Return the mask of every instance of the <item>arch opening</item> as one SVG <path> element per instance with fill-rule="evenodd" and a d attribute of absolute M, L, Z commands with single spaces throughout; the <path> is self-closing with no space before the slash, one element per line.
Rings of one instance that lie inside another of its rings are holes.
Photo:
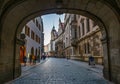
<path fill-rule="evenodd" d="M 39 15 L 43 15 L 53 13 L 69 13 L 80 14 L 88 17 L 92 19 L 97 22 L 101 29 L 102 34 L 103 36 L 102 40 L 104 47 L 104 53 L 106 65 L 105 64 L 104 75 L 107 77 L 105 78 L 109 78 L 109 75 L 111 75 L 112 80 L 115 81 L 119 82 L 119 73 L 116 72 L 119 70 L 119 65 L 120 63 L 118 57 L 119 59 L 120 41 L 119 37 L 120 33 L 120 22 L 119 13 L 118 13 L 113 9 L 104 3 L 100 2 L 102 1 L 97 1 L 93 2 L 88 0 L 84 1 L 81 0 L 72 2 L 74 1 L 71 0 L 68 5 L 66 2 L 62 2 L 66 5 L 61 8 L 57 8 L 55 3 L 52 1 L 50 1 L 50 4 L 45 2 L 46 1 L 42 1 L 44 4 L 43 3 L 42 5 L 40 0 L 36 0 L 38 1 L 25 1 L 16 5 L 14 4 L 9 8 L 4 13 L 1 20 L 1 34 L 0 38 L 1 38 L 0 44 L 1 46 L 0 50 L 1 58 L 1 67 L 4 67 L 5 70 L 6 68 L 6 71 L 2 71 L 0 74 L 2 75 L 6 75 L 8 74 L 11 76 L 7 78 L 8 80 L 18 76 L 20 74 L 20 70 L 19 72 L 14 72 L 16 71 L 14 70 L 19 68 L 19 63 L 16 67 L 15 63 L 17 56 L 18 49 L 18 45 L 16 45 L 16 37 L 19 37 L 19 34 L 25 24 L 30 20 Z M 10 65 L 9 69 L 3 66 L 9 66 Z M 3 56 L 7 56 L 9 58 L 5 59 L 5 57 Z M 19 14 L 22 9 L 23 13 Z M 80 5 L 76 3 L 81 3 L 81 5 Z M 5 62 L 2 60 L 6 60 L 7 61 Z M 5 74 L 5 72 L 8 72 L 8 73 Z M 115 59 L 112 61 L 110 60 Z M 4 81 L 6 80 L 1 79 Z M 10 63 L 10 64 L 7 63 L 11 62 Z M 12 70 L 12 73 L 9 73 L 11 72 Z M 17 74 L 17 76 L 14 75 Z M 34 8 L 32 7 L 35 6 Z M 12 18 L 15 17 L 17 18 Z M 12 31 L 7 31 L 10 30 Z M 11 36 L 6 36 L 9 35 Z M 7 52 L 9 53 L 4 53 Z M 7 77 L 2 77 L 5 78 Z M 101 7 L 102 5 L 102 9 Z M 110 70 L 110 74 L 109 72 Z M 5 37 L 7 38 L 4 38 Z M 113 53 L 114 52 L 116 53 Z M 113 73 L 115 74 L 112 74 Z"/>

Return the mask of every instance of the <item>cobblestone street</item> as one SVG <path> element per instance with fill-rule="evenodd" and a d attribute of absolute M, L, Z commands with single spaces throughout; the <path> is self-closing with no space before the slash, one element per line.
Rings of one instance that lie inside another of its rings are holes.
<path fill-rule="evenodd" d="M 99 66 L 93 67 L 88 66 L 88 64 L 83 62 L 84 63 L 80 62 L 74 61 L 73 60 L 61 59 L 54 58 L 50 58 L 48 59 L 44 62 L 36 65 L 31 68 L 24 70 L 22 76 L 10 82 L 6 83 L 7 84 L 112 84 L 109 81 L 105 80 L 102 76 L 102 66 L 100 69 Z"/>

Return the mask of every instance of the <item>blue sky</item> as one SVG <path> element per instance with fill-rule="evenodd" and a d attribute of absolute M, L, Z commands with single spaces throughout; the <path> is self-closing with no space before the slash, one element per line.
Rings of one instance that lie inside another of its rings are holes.
<path fill-rule="evenodd" d="M 59 18 L 60 18 L 63 23 L 64 21 L 64 13 L 63 15 L 51 14 L 47 14 L 49 15 L 44 15 L 42 16 L 44 29 L 44 45 L 48 44 L 50 42 L 51 36 L 50 34 L 53 27 L 54 24 L 56 30 L 58 30 Z"/>

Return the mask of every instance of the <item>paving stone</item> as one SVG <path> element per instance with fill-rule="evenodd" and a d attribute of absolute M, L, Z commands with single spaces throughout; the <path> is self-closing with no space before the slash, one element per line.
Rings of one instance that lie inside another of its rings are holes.
<path fill-rule="evenodd" d="M 109 84 L 109 81 L 105 80 L 102 76 L 101 74 L 102 74 L 101 70 L 99 70 L 103 68 L 98 68 L 96 65 L 96 69 L 95 67 L 93 71 L 92 68 L 93 67 L 90 67 L 85 64 L 81 62 L 77 62 L 69 61 L 65 59 L 51 58 L 50 57 L 47 61 L 41 64 L 39 64 L 36 66 L 27 70 L 28 71 L 22 70 L 24 71 L 24 75 L 23 73 L 22 76 L 16 79 L 11 82 L 7 83 L 8 84 Z M 98 70 L 99 73 L 96 72 Z M 95 69 L 96 71 L 94 71 Z M 26 73 L 28 74 L 25 74 Z"/>

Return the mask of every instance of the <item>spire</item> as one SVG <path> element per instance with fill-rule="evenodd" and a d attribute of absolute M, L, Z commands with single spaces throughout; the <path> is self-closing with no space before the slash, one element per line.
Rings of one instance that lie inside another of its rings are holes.
<path fill-rule="evenodd" d="M 55 30 L 55 27 L 54 24 L 52 30 Z"/>
<path fill-rule="evenodd" d="M 61 24 L 62 23 L 60 17 L 59 18 L 59 24 Z"/>
<path fill-rule="evenodd" d="M 63 30 L 64 27 L 62 22 L 59 16 L 59 28 L 61 28 Z"/>

